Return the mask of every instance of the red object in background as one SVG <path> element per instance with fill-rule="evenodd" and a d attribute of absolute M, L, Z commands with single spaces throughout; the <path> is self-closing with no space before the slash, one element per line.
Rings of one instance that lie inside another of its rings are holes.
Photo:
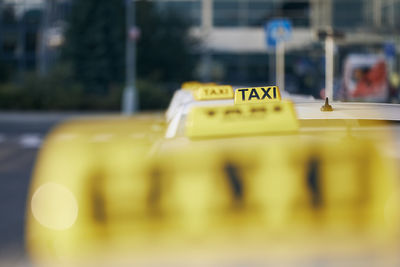
<path fill-rule="evenodd" d="M 343 78 L 340 90 L 337 93 L 337 98 L 341 100 L 350 101 L 384 102 L 388 101 L 390 88 L 389 85 L 387 64 L 384 57 L 378 54 L 349 54 L 344 63 Z"/>
<path fill-rule="evenodd" d="M 139 28 L 135 26 L 129 29 L 129 38 L 134 41 L 136 41 L 140 38 L 141 32 Z"/>
<path fill-rule="evenodd" d="M 352 95 L 354 97 L 358 98 L 377 94 L 385 88 L 387 81 L 386 76 L 387 72 L 386 69 L 386 65 L 384 61 L 380 61 L 376 64 L 369 70 L 365 73 L 363 75 L 357 83 L 356 88 Z"/>
<path fill-rule="evenodd" d="M 320 97 L 321 99 L 325 99 L 325 88 L 322 88 L 320 91 Z"/>

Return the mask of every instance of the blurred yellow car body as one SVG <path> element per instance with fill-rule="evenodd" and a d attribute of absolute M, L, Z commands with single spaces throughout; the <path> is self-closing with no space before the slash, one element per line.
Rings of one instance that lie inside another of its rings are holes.
<path fill-rule="evenodd" d="M 330 255 L 366 255 L 371 251 L 385 252 L 397 245 L 399 225 L 398 172 L 395 159 L 387 156 L 381 147 L 391 146 L 390 132 L 384 131 L 385 125 L 369 122 L 364 127 L 356 120 L 297 120 L 292 103 L 286 101 L 235 106 L 233 104 L 193 106 L 177 128 L 175 136 L 171 139 L 164 136 L 169 127 L 163 114 L 144 114 L 131 117 L 109 117 L 101 119 L 82 119 L 64 123 L 51 133 L 44 144 L 37 163 L 30 191 L 27 228 L 27 243 L 29 251 L 37 263 L 48 266 L 117 266 L 153 264 L 157 266 L 231 264 L 238 262 L 248 265 L 294 260 L 293 265 L 299 260 L 318 251 Z M 213 121 L 218 112 L 227 115 L 227 110 L 239 108 L 241 112 L 237 117 Z M 262 109 L 264 115 L 255 122 L 243 112 L 248 109 Z M 275 114 L 273 109 L 278 106 L 291 112 Z M 208 118 L 210 110 L 216 113 Z"/>

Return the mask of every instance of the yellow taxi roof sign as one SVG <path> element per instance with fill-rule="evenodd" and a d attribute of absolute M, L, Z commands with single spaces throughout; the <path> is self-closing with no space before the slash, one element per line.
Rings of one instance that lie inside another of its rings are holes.
<path fill-rule="evenodd" d="M 198 106 L 193 108 L 188 115 L 186 126 L 186 135 L 191 138 L 204 137 L 232 136 L 258 134 L 297 132 L 299 125 L 292 102 L 288 101 L 259 104 L 252 104 L 236 106 Z"/>
<path fill-rule="evenodd" d="M 281 99 L 281 95 L 278 86 L 268 86 L 264 87 L 260 87 L 244 88 L 239 88 L 235 90 L 235 104 L 259 103 L 275 101 L 280 101 Z"/>
<path fill-rule="evenodd" d="M 232 86 L 228 85 L 218 85 L 216 86 L 205 86 L 198 88 L 196 92 L 195 90 L 194 96 L 196 100 L 206 100 L 227 99 L 232 99 L 234 95 Z"/>
<path fill-rule="evenodd" d="M 182 83 L 181 88 L 184 89 L 190 89 L 194 87 L 196 87 L 196 88 L 200 86 L 201 84 L 200 82 L 196 81 L 189 81 Z"/>
<path fill-rule="evenodd" d="M 196 90 L 200 87 L 205 86 L 214 86 L 217 84 L 213 82 L 207 83 L 203 83 L 196 81 L 189 81 L 187 82 L 182 83 L 181 88 L 185 90 Z"/>

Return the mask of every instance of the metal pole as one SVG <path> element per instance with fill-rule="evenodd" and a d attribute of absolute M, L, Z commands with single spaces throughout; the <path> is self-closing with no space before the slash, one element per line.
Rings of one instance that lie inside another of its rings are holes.
<path fill-rule="evenodd" d="M 285 46 L 283 41 L 281 41 L 277 43 L 276 48 L 276 79 L 277 85 L 281 91 L 284 91 L 285 89 Z"/>
<path fill-rule="evenodd" d="M 201 23 L 202 38 L 205 42 L 205 46 L 203 49 L 201 59 L 202 62 L 201 79 L 204 82 L 210 82 L 211 76 L 211 70 L 212 56 L 207 45 L 206 41 L 209 35 L 212 30 L 213 24 L 212 19 L 213 21 L 213 0 L 202 0 Z"/>
<path fill-rule="evenodd" d="M 392 29 L 395 27 L 395 11 L 396 13 L 395 4 L 395 0 L 391 0 L 390 3 L 390 8 L 389 19 L 390 25 Z"/>
<path fill-rule="evenodd" d="M 376 28 L 380 28 L 382 23 L 382 1 L 380 0 L 374 0 L 373 3 L 372 9 L 373 15 L 374 25 Z"/>
<path fill-rule="evenodd" d="M 333 101 L 333 90 L 334 70 L 334 38 L 328 34 L 325 40 L 325 97 L 329 97 L 329 100 Z"/>
<path fill-rule="evenodd" d="M 20 78 L 22 78 L 24 71 L 25 73 L 26 65 L 26 53 L 25 49 L 26 39 L 26 27 L 25 23 L 26 23 L 25 19 L 26 5 L 26 0 L 23 0 L 21 4 L 22 8 L 21 13 L 19 18 L 19 27 L 18 32 L 19 30 L 18 37 L 18 60 L 19 72 Z"/>
<path fill-rule="evenodd" d="M 276 71 L 274 67 L 275 63 L 275 59 L 273 51 L 268 53 L 269 61 L 268 65 L 269 73 L 269 82 L 272 83 L 273 83 L 275 78 L 276 78 Z"/>
<path fill-rule="evenodd" d="M 123 93 L 122 106 L 122 113 L 126 115 L 130 115 L 138 111 L 138 103 L 136 85 L 135 86 L 136 80 L 136 38 L 134 38 L 132 33 L 135 29 L 135 0 L 126 0 L 126 85 Z"/>
<path fill-rule="evenodd" d="M 53 0 L 46 0 L 44 3 L 45 7 L 44 8 L 44 14 L 43 14 L 39 32 L 38 45 L 37 51 L 38 73 L 42 76 L 46 75 L 48 71 L 48 48 L 47 50 L 48 41 L 46 33 L 49 28 L 49 24 L 51 8 L 52 3 L 50 2 Z"/>
<path fill-rule="evenodd" d="M 4 4 L 2 0 L 0 0 L 0 43 L 3 44 L 3 35 L 4 37 L 3 30 L 3 17 L 2 19 Z M 3 47 L 0 47 L 0 55 L 4 54 L 3 53 Z"/>

